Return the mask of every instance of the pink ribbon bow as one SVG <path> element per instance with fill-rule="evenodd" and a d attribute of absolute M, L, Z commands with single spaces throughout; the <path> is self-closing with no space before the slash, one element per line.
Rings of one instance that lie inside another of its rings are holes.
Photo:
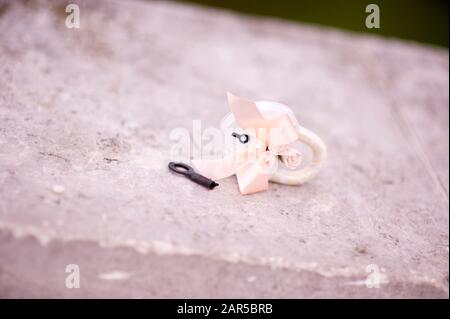
<path fill-rule="evenodd" d="M 294 169 L 299 166 L 302 158 L 301 153 L 289 145 L 298 139 L 298 135 L 294 126 L 288 115 L 284 114 L 269 118 L 264 116 L 257 107 L 255 102 L 242 99 L 228 92 L 228 101 L 231 111 L 237 123 L 250 137 L 249 143 L 240 151 L 230 156 L 220 159 L 211 159 L 193 160 L 192 163 L 199 173 L 215 180 L 221 179 L 236 174 L 240 191 L 243 194 L 250 194 L 267 190 L 268 188 L 269 175 L 268 171 L 277 159 L 277 155 L 281 157 L 281 161 L 290 169 Z"/>

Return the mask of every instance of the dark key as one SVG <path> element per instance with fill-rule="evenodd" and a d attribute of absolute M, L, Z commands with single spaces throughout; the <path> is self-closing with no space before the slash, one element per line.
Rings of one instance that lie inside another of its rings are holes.
<path fill-rule="evenodd" d="M 205 187 L 209 189 L 213 189 L 215 187 L 219 185 L 219 184 L 212 180 L 195 172 L 193 168 L 190 166 L 184 163 L 178 162 L 179 163 L 174 162 L 170 162 L 168 165 L 169 169 L 190 179 L 196 183 Z"/>

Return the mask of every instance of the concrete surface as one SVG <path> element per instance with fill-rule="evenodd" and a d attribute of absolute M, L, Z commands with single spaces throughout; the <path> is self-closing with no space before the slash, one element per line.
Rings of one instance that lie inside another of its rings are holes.
<path fill-rule="evenodd" d="M 65 1 L 1 1 L 0 13 L 0 297 L 158 297 L 306 297 L 448 298 L 449 170 L 449 50 L 381 38 L 245 16 L 209 9 L 166 2 L 70 1 L 81 5 L 81 29 L 65 28 Z M 204 126 L 216 125 L 226 111 L 226 90 L 251 99 L 280 101 L 292 107 L 302 125 L 318 133 L 328 145 L 329 159 L 326 169 L 317 179 L 300 187 L 271 184 L 268 192 L 241 197 L 234 177 L 224 181 L 212 192 L 167 172 L 172 130 L 178 126 L 192 130 L 192 119 L 202 119 Z M 65 284 L 67 264 L 79 264 L 81 288 L 67 289 Z M 373 269 L 378 269 L 379 288 L 367 288 L 374 278 Z"/>

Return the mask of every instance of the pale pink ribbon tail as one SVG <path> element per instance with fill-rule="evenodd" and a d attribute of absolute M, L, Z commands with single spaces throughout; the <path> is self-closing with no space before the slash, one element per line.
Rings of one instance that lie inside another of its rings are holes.
<path fill-rule="evenodd" d="M 269 179 L 267 175 L 261 172 L 261 168 L 258 163 L 248 163 L 241 167 L 237 170 L 236 174 L 238 181 L 239 188 L 241 193 L 245 195 L 267 190 L 268 188 L 268 183 Z"/>

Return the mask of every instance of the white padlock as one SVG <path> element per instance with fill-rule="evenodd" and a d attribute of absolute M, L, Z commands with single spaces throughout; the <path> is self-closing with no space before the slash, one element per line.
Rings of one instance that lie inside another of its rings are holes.
<path fill-rule="evenodd" d="M 283 184 L 292 185 L 298 185 L 307 182 L 316 176 L 320 171 L 326 161 L 327 153 L 325 143 L 313 132 L 305 128 L 300 125 L 291 109 L 287 106 L 278 102 L 266 101 L 259 101 L 255 103 L 262 115 L 268 120 L 281 115 L 287 114 L 291 120 L 297 132 L 299 141 L 309 146 L 312 152 L 312 159 L 307 165 L 297 170 L 292 171 L 278 170 L 270 176 L 270 181 Z M 230 129 L 239 128 L 232 113 L 229 113 L 221 120 L 220 127 L 223 132 L 229 131 Z"/>

